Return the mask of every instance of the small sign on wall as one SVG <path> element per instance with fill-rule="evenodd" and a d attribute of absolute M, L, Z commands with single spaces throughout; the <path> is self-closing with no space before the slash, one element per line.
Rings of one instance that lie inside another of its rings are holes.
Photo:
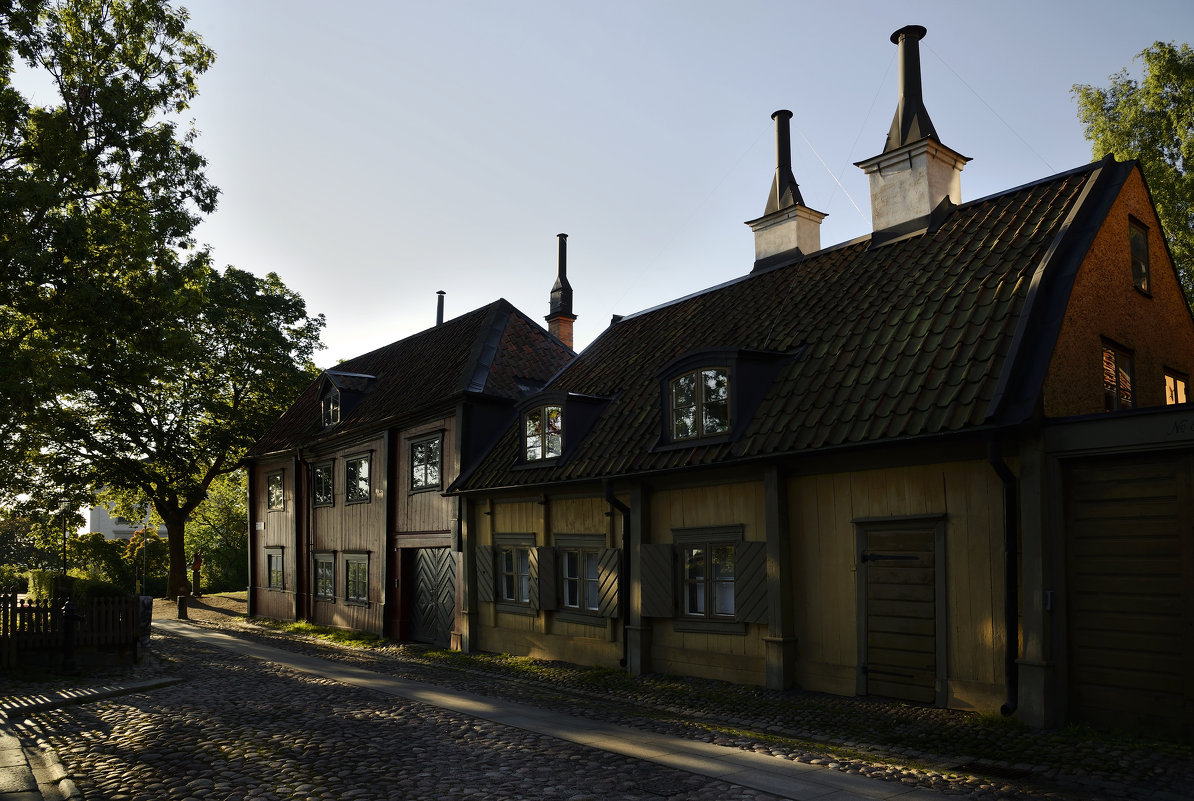
<path fill-rule="evenodd" d="M 255 531 L 264 531 L 265 526 L 263 521 L 256 521 L 255 524 Z"/>

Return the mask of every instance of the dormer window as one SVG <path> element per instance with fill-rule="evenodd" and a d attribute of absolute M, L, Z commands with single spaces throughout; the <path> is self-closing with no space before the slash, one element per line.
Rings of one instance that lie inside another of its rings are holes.
<path fill-rule="evenodd" d="M 1134 218 L 1129 220 L 1129 240 L 1133 282 L 1136 288 L 1146 294 L 1150 292 L 1150 273 L 1148 235 L 1148 228 Z"/>
<path fill-rule="evenodd" d="M 332 388 L 323 397 L 321 403 L 321 414 L 322 424 L 325 428 L 333 426 L 339 423 L 341 416 L 340 393 L 338 389 Z"/>
<path fill-rule="evenodd" d="M 725 368 L 705 368 L 686 373 L 670 380 L 670 404 L 671 436 L 674 441 L 716 436 L 727 434 L 730 428 L 729 405 L 730 389 L 729 370 Z"/>
<path fill-rule="evenodd" d="M 557 405 L 548 405 L 531 409 L 524 414 L 524 435 L 525 457 L 528 462 L 557 458 L 562 454 L 562 407 Z"/>

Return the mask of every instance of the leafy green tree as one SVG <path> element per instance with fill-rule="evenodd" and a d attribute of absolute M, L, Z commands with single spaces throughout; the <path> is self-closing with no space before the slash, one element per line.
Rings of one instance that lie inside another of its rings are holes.
<path fill-rule="evenodd" d="M 201 216 L 214 209 L 218 191 L 207 181 L 193 130 L 181 130 L 176 118 L 196 95 L 196 80 L 215 56 L 186 25 L 187 15 L 164 0 L 0 0 L 0 492 L 9 500 L 25 491 L 47 509 L 58 488 L 108 487 L 135 503 L 149 501 L 168 529 L 171 595 L 187 592 L 184 526 L 216 478 L 234 470 L 244 452 L 310 380 L 311 357 L 324 321 L 307 315 L 304 302 L 273 274 L 260 278 L 234 268 L 214 269 L 208 252 L 196 249 L 191 235 Z M 48 78 L 55 91 L 54 103 L 34 104 L 13 83 L 18 62 Z"/>
<path fill-rule="evenodd" d="M 204 273 L 198 281 L 160 302 L 178 305 L 177 311 L 160 322 L 157 335 L 170 344 L 167 349 L 141 349 L 139 341 L 108 343 L 106 358 L 93 364 L 75 392 L 64 392 L 57 408 L 44 416 L 54 432 L 44 450 L 61 464 L 83 463 L 95 480 L 123 499 L 116 511 L 126 517 L 127 505 L 149 503 L 166 528 L 170 554 L 170 596 L 188 592 L 189 561 L 185 545 L 185 526 L 218 478 L 236 470 L 245 452 L 308 384 L 315 371 L 312 360 L 323 324 L 322 317 L 308 317 L 302 298 L 285 287 L 274 273 L 262 278 L 231 267 Z"/>
<path fill-rule="evenodd" d="M 84 373 L 110 336 L 161 348 L 152 335 L 160 299 L 207 267 L 206 254 L 195 253 L 191 233 L 202 215 L 214 209 L 218 191 L 203 176 L 204 159 L 194 148 L 195 131 L 180 128 L 177 118 L 196 94 L 196 78 L 213 62 L 214 55 L 186 25 L 187 15 L 163 0 L 0 0 L 0 487 L 10 500 L 21 491 L 44 484 L 46 466 L 38 462 L 44 438 L 38 414 Z M 37 103 L 17 87 L 17 78 L 39 87 Z"/>
<path fill-rule="evenodd" d="M 243 469 L 214 479 L 208 490 L 205 500 L 195 509 L 186 527 L 185 542 L 186 551 L 193 558 L 196 553 L 202 554 L 201 582 L 203 590 L 213 592 L 244 589 L 248 584 L 247 548 L 248 544 L 247 475 Z"/>
<path fill-rule="evenodd" d="M 1194 175 L 1187 170 L 1194 162 L 1194 53 L 1189 46 L 1157 42 L 1138 55 L 1143 62 L 1143 77 L 1138 81 L 1131 77 L 1126 69 L 1110 77 L 1111 83 L 1107 89 L 1081 84 L 1072 87 L 1079 106 L 1079 116 L 1097 159 L 1111 153 L 1119 160 L 1136 159 L 1140 162 L 1175 262 L 1188 298 L 1194 297 Z"/>

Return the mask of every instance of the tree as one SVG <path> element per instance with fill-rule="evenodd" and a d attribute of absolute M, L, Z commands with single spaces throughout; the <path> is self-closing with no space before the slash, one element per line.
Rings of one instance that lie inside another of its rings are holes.
<path fill-rule="evenodd" d="M 194 511 L 186 527 L 185 542 L 186 551 L 193 557 L 197 552 L 202 555 L 201 579 L 207 591 L 215 592 L 223 590 L 244 589 L 248 584 L 247 546 L 248 542 L 247 475 L 244 469 L 220 477 L 213 481 L 202 504 Z"/>
<path fill-rule="evenodd" d="M 273 274 L 260 278 L 235 268 L 214 269 L 208 252 L 196 248 L 191 234 L 202 215 L 214 210 L 217 191 L 204 176 L 205 161 L 195 148 L 195 130 L 180 131 L 176 118 L 197 94 L 196 81 L 215 56 L 186 25 L 187 15 L 164 0 L 0 0 L 0 500 L 27 494 L 49 509 L 47 488 L 110 488 L 130 499 L 150 502 L 168 529 L 171 594 L 186 593 L 185 524 L 215 479 L 235 469 L 243 453 L 310 380 L 311 358 L 324 320 L 307 316 L 304 302 Z M 18 91 L 13 80 L 18 61 L 49 79 L 57 102 L 37 105 Z"/>
<path fill-rule="evenodd" d="M 42 416 L 52 435 L 43 447 L 50 462 L 76 472 L 76 463 L 123 502 L 115 507 L 121 515 L 130 504 L 149 502 L 166 527 L 170 556 L 169 595 L 187 594 L 189 563 L 185 549 L 185 529 L 190 516 L 205 500 L 215 480 L 237 469 L 243 455 L 312 379 L 315 369 L 311 361 L 324 318 L 307 316 L 303 299 L 285 287 L 274 273 L 262 279 L 230 266 L 223 271 L 210 269 L 192 284 L 158 301 L 170 310 L 155 330 L 167 346 L 147 349 L 139 337 L 110 342 L 74 383 L 76 390 L 62 393 L 58 404 Z"/>
<path fill-rule="evenodd" d="M 186 25 L 187 15 L 162 0 L 0 0 L 0 489 L 9 501 L 21 491 L 44 484 L 46 473 L 35 466 L 45 437 L 37 418 L 86 368 L 109 336 L 152 340 L 152 326 L 159 315 L 154 301 L 206 268 L 206 254 L 195 253 L 191 233 L 201 216 L 215 208 L 217 192 L 202 173 L 206 162 L 194 147 L 194 130 L 181 131 L 175 118 L 196 94 L 195 78 L 209 67 L 215 56 Z M 52 88 L 52 102 L 34 103 L 14 84 L 18 64 L 29 68 L 24 77 L 34 83 L 41 78 Z"/>
<path fill-rule="evenodd" d="M 1138 55 L 1144 64 L 1143 77 L 1139 82 L 1130 77 L 1126 69 L 1110 77 L 1111 85 L 1106 89 L 1080 84 L 1073 87 L 1087 139 L 1091 141 L 1096 159 L 1111 153 L 1119 160 L 1136 159 L 1140 162 L 1173 257 L 1188 298 L 1194 297 L 1194 174 L 1189 173 L 1187 165 L 1194 164 L 1194 52 L 1186 43 L 1179 46 L 1158 41 Z"/>

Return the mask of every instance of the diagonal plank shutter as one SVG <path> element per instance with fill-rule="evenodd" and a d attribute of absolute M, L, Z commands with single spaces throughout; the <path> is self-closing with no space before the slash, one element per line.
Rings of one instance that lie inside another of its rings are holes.
<path fill-rule="evenodd" d="M 616 548 L 603 548 L 598 554 L 598 614 L 605 618 L 616 618 L 619 613 L 619 581 L 621 554 L 621 550 Z"/>
<path fill-rule="evenodd" d="M 555 550 L 551 547 L 531 547 L 530 552 L 530 603 L 533 610 L 554 610 L 557 606 L 557 587 L 555 563 Z"/>
<path fill-rule="evenodd" d="M 766 575 L 766 542 L 741 542 L 735 545 L 735 578 L 734 583 L 735 605 L 735 619 L 742 622 L 759 623 L 767 623 L 769 614 Z"/>
<path fill-rule="evenodd" d="M 477 597 L 479 602 L 493 603 L 495 594 L 494 567 L 494 548 L 490 546 L 476 546 L 476 577 Z"/>
<path fill-rule="evenodd" d="M 668 618 L 673 617 L 675 613 L 673 547 L 669 544 L 643 544 L 640 549 L 640 563 L 642 579 L 642 616 Z"/>

